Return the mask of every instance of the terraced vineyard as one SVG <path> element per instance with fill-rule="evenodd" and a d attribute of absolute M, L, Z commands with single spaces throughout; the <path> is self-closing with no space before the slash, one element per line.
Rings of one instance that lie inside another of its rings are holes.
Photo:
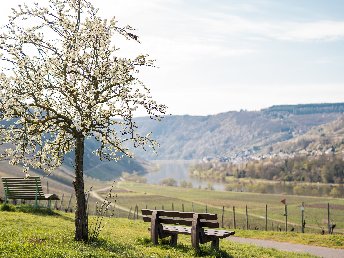
<path fill-rule="evenodd" d="M 288 230 L 300 231 L 301 217 L 300 204 L 304 202 L 305 210 L 306 232 L 316 232 L 320 233 L 323 228 L 327 232 L 327 204 L 330 203 L 330 217 L 331 223 L 336 224 L 334 232 L 340 233 L 344 233 L 344 200 L 336 198 L 325 198 L 288 195 L 245 193 L 213 191 L 201 189 L 191 189 L 176 187 L 172 187 L 125 182 L 120 182 L 115 189 L 116 194 L 110 200 L 128 209 L 133 208 L 137 205 L 139 209 L 147 207 L 152 208 L 171 210 L 179 210 L 203 212 L 206 211 L 219 214 L 220 220 L 221 221 L 222 210 L 224 206 L 224 227 L 234 228 L 233 209 L 233 205 L 235 208 L 236 228 L 246 228 L 246 204 L 248 215 L 248 224 L 250 229 L 265 229 L 265 214 L 266 204 L 268 207 L 268 230 L 285 230 L 285 225 L 284 206 L 280 201 L 286 198 L 288 206 Z M 101 194 L 104 196 L 108 193 L 106 191 Z"/>

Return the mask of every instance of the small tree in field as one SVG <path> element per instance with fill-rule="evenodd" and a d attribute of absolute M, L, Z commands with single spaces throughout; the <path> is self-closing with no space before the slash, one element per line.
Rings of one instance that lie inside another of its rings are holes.
<path fill-rule="evenodd" d="M 148 135 L 144 136 L 137 134 L 137 126 L 133 120 L 133 114 L 139 108 L 144 110 L 153 119 L 159 120 L 166 110 L 166 106 L 157 104 L 149 95 L 149 91 L 137 77 L 139 67 L 153 65 L 144 54 L 132 59 L 118 57 L 118 49 L 114 46 L 113 37 L 116 33 L 128 39 L 138 41 L 138 37 L 133 34 L 131 26 L 119 27 L 115 19 L 107 20 L 100 18 L 96 9 L 87 0 L 47 0 L 47 7 L 36 4 L 31 7 L 25 5 L 13 10 L 13 14 L 9 19 L 9 23 L 0 34 L 0 111 L 1 119 L 0 144 L 4 145 L 2 158 L 8 158 L 13 165 L 22 164 L 26 172 L 29 167 L 41 169 L 49 173 L 62 164 L 65 154 L 75 150 L 75 179 L 73 183 L 76 195 L 77 203 L 75 218 L 75 240 L 88 240 L 88 231 L 84 185 L 83 168 L 84 144 L 86 139 L 92 137 L 99 141 L 100 147 L 95 152 L 101 159 L 116 160 L 122 155 L 132 156 L 128 148 L 131 144 L 135 147 L 154 147 L 155 143 Z"/>

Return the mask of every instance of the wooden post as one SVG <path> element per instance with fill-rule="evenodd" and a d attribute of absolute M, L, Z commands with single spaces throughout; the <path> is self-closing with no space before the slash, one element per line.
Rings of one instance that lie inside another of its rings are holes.
<path fill-rule="evenodd" d="M 224 226 L 224 207 L 223 205 L 222 212 L 221 225 L 222 229 Z"/>
<path fill-rule="evenodd" d="M 132 208 L 131 206 L 128 214 L 128 219 L 130 219 Z"/>
<path fill-rule="evenodd" d="M 328 233 L 331 234 L 331 230 L 330 215 L 330 204 L 328 203 L 327 207 L 327 211 L 328 225 Z"/>
<path fill-rule="evenodd" d="M 35 208 L 39 207 L 38 206 L 38 183 L 36 178 L 35 180 L 36 186 L 35 201 Z"/>
<path fill-rule="evenodd" d="M 184 213 L 184 204 L 182 204 L 182 210 Z"/>
<path fill-rule="evenodd" d="M 208 209 L 206 204 L 205 211 L 207 213 L 208 213 Z"/>
<path fill-rule="evenodd" d="M 289 231 L 288 230 L 288 217 L 287 208 L 287 204 L 285 204 L 285 232 Z"/>
<path fill-rule="evenodd" d="M 137 203 L 135 207 L 134 220 L 136 219 L 137 221 L 138 217 L 138 206 Z M 135 218 L 135 214 L 136 212 L 136 216 Z"/>
<path fill-rule="evenodd" d="M 158 243 L 158 230 L 159 222 L 158 224 L 159 216 L 158 211 L 154 210 L 156 211 L 153 211 L 151 219 L 151 239 L 154 245 L 157 245 Z"/>
<path fill-rule="evenodd" d="M 62 196 L 60 204 L 60 210 L 62 210 L 63 201 L 64 197 L 64 194 L 62 194 Z"/>
<path fill-rule="evenodd" d="M 73 195 L 72 193 L 71 195 L 68 203 L 67 212 L 69 211 L 71 202 Z"/>
<path fill-rule="evenodd" d="M 303 233 L 305 232 L 305 228 L 304 213 L 304 202 L 302 202 L 301 211 L 301 232 Z"/>
<path fill-rule="evenodd" d="M 236 221 L 235 210 L 235 206 L 233 206 L 233 224 L 235 230 L 236 228 Z"/>
<path fill-rule="evenodd" d="M 248 209 L 246 204 L 246 229 L 248 230 L 249 225 L 248 220 Z"/>
<path fill-rule="evenodd" d="M 164 210 L 164 205 L 162 205 L 162 210 Z"/>
<path fill-rule="evenodd" d="M 172 211 L 174 211 L 174 203 L 172 201 Z"/>
<path fill-rule="evenodd" d="M 265 209 L 266 207 L 265 212 L 266 210 L 265 215 L 265 231 L 267 231 L 268 225 L 268 212 L 267 203 L 266 205 Z"/>
<path fill-rule="evenodd" d="M 191 231 L 191 239 L 193 248 L 195 248 L 197 252 L 199 250 L 200 234 L 200 221 L 199 214 L 195 213 L 196 214 L 193 214 L 192 226 Z"/>
<path fill-rule="evenodd" d="M 147 203 L 145 208 L 147 209 Z"/>

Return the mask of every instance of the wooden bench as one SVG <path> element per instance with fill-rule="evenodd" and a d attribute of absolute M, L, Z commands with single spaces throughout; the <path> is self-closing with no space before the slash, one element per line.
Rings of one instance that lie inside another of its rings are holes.
<path fill-rule="evenodd" d="M 38 207 L 38 200 L 48 200 L 48 205 L 50 209 L 51 205 L 51 200 L 59 200 L 58 196 L 54 194 L 44 194 L 41 183 L 40 177 L 33 176 L 28 178 L 8 177 L 2 177 L 2 181 L 4 188 L 5 198 L 4 200 L 6 204 L 9 198 L 10 199 L 34 200 L 35 200 L 35 206 Z"/>
<path fill-rule="evenodd" d="M 191 235 L 192 246 L 197 250 L 199 250 L 199 244 L 210 242 L 212 242 L 212 248 L 219 250 L 219 239 L 225 238 L 235 234 L 235 231 L 230 231 L 215 229 L 219 227 L 219 224 L 217 220 L 217 214 L 202 213 L 186 212 L 172 211 L 158 210 L 142 209 L 143 221 L 151 223 L 150 231 L 151 233 L 151 239 L 154 245 L 158 245 L 158 240 L 166 237 L 170 237 L 170 245 L 176 246 L 179 233 L 180 234 Z"/>

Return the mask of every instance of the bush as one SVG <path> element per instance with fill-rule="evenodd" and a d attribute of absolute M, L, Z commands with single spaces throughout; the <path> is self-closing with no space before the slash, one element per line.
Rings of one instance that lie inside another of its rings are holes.
<path fill-rule="evenodd" d="M 175 179 L 171 178 L 166 178 L 160 181 L 161 186 L 162 185 L 171 186 L 177 186 L 177 181 Z"/>
<path fill-rule="evenodd" d="M 180 183 L 180 187 L 187 188 L 193 188 L 193 186 L 191 182 L 188 182 L 184 180 L 183 179 Z"/>
<path fill-rule="evenodd" d="M 16 210 L 15 206 L 7 203 L 5 203 L 0 206 L 0 211 L 5 211 L 14 212 Z"/>

